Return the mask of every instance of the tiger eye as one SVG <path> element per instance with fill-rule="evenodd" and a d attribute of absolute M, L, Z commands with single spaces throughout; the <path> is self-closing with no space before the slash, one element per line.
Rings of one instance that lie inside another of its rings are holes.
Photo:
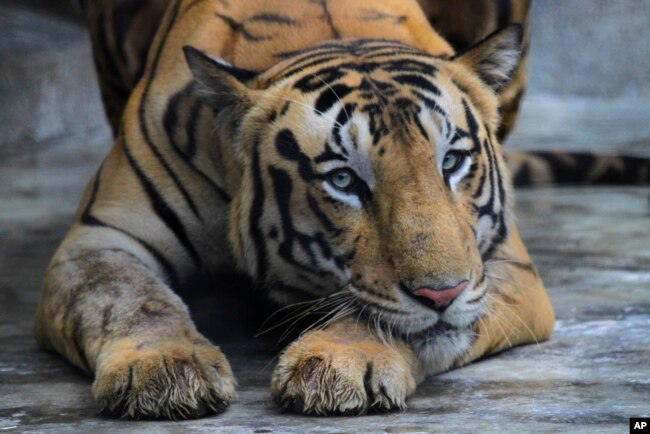
<path fill-rule="evenodd" d="M 350 170 L 346 169 L 341 169 L 335 171 L 330 174 L 330 182 L 337 188 L 341 190 L 345 190 L 349 188 L 353 183 L 353 175 Z"/>
<path fill-rule="evenodd" d="M 445 154 L 442 164 L 442 169 L 446 172 L 454 171 L 460 167 L 466 155 L 460 151 L 450 151 Z"/>

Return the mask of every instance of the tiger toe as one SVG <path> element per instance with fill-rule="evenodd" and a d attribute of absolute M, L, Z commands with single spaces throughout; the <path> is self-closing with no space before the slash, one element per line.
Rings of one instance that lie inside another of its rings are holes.
<path fill-rule="evenodd" d="M 324 415 L 356 415 L 379 411 L 402 410 L 406 408 L 406 399 L 415 390 L 416 382 L 412 374 L 412 367 L 406 358 L 395 350 L 376 342 L 351 344 L 313 341 L 304 342 L 298 341 L 290 346 L 282 355 L 272 377 L 272 393 L 277 404 L 286 411 L 297 413 Z"/>
<path fill-rule="evenodd" d="M 157 342 L 152 344 L 136 345 L 129 341 L 123 341 L 113 346 L 106 356 L 100 358 L 93 387 L 93 395 L 100 405 L 103 414 L 118 417 L 134 419 L 190 419 L 223 412 L 229 405 L 235 394 L 236 383 L 227 360 L 218 348 L 209 344 Z"/>

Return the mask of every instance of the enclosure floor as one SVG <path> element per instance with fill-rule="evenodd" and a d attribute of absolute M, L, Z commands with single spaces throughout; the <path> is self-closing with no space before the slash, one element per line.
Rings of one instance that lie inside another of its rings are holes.
<path fill-rule="evenodd" d="M 353 417 L 321 418 L 282 414 L 270 401 L 269 382 L 275 356 L 281 347 L 271 339 L 252 338 L 256 333 L 243 320 L 248 305 L 260 301 L 202 293 L 194 303 L 203 309 L 193 312 L 196 319 L 218 319 L 223 325 L 207 332 L 225 330 L 236 331 L 218 341 L 228 356 L 239 382 L 239 397 L 223 415 L 188 422 L 134 422 L 101 417 L 92 399 L 89 378 L 57 356 L 38 349 L 32 335 L 32 319 L 47 262 L 66 231 L 85 184 L 110 146 L 91 63 L 90 47 L 83 24 L 42 11 L 34 12 L 20 0 L 0 2 L 0 243 L 0 432 L 147 433 L 217 432 L 222 433 L 295 433 L 438 432 L 443 433 L 628 432 L 628 417 L 650 415 L 650 208 L 647 188 L 550 188 L 517 191 L 517 212 L 520 229 L 550 293 L 558 319 L 553 337 L 547 342 L 518 348 L 426 381 L 408 403 L 408 410 L 398 413 Z M 519 125 L 508 148 L 590 150 L 622 152 L 650 157 L 650 104 L 645 87 L 634 100 L 616 101 L 557 97 L 526 97 Z M 585 67 L 585 62 L 575 62 L 576 50 L 562 50 L 555 46 L 573 32 L 596 41 L 618 40 L 620 57 L 635 63 L 631 71 L 643 71 L 643 44 L 633 44 L 643 26 L 642 11 L 648 6 L 618 4 L 603 26 L 583 19 L 585 8 L 598 9 L 585 1 L 562 7 L 560 14 L 576 16 L 578 26 L 555 26 L 552 33 L 546 21 L 539 21 L 540 34 L 558 55 L 571 56 L 566 68 Z M 613 82 L 630 87 L 630 81 L 645 83 L 644 76 L 619 75 L 619 64 L 607 56 Z M 532 57 L 533 77 L 554 80 L 544 63 L 549 59 Z M 611 33 L 616 19 L 624 19 L 623 9 L 630 8 L 641 19 L 626 21 L 625 32 Z M 602 74 L 588 74 L 570 90 L 594 88 L 602 82 Z M 580 48 L 577 60 L 592 60 L 590 51 Z"/>
<path fill-rule="evenodd" d="M 282 414 L 272 405 L 268 387 L 274 356 L 267 343 L 246 332 L 222 346 L 231 361 L 240 384 L 238 398 L 223 415 L 187 422 L 134 422 L 101 418 L 90 396 L 91 379 L 55 355 L 39 350 L 32 336 L 31 323 L 46 262 L 64 234 L 83 187 L 109 143 L 106 137 L 106 145 L 85 147 L 89 139 L 76 138 L 33 155 L 6 158 L 0 165 L 0 431 L 34 432 L 254 432 L 259 433 L 276 432 L 468 432 L 627 431 L 628 417 L 650 414 L 650 220 L 647 188 L 577 188 L 522 190 L 518 191 L 517 214 L 521 230 L 550 292 L 559 319 L 551 341 L 519 348 L 428 380 L 409 401 L 406 412 L 358 417 L 319 418 Z"/>

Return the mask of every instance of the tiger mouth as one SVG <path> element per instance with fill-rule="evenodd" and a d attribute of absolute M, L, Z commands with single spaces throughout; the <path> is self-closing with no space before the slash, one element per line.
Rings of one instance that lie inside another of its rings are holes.
<path fill-rule="evenodd" d="M 405 340 L 410 341 L 425 341 L 444 334 L 449 333 L 454 333 L 458 331 L 459 327 L 453 325 L 443 320 L 439 320 L 433 325 L 427 328 L 425 328 L 419 331 L 406 334 L 407 333 L 399 333 L 399 337 Z"/>
<path fill-rule="evenodd" d="M 428 341 L 445 334 L 454 334 L 461 330 L 472 327 L 456 326 L 443 319 L 439 318 L 432 324 L 427 325 L 414 331 L 409 329 L 412 327 L 400 327 L 395 324 L 391 324 L 390 319 L 379 316 L 363 308 L 359 308 L 359 318 L 369 324 L 377 326 L 381 328 L 383 332 L 388 334 L 396 338 L 401 339 L 407 342 L 421 342 Z"/>

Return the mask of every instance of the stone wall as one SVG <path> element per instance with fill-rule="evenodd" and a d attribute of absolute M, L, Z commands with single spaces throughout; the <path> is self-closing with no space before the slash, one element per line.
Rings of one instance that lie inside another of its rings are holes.
<path fill-rule="evenodd" d="M 531 59 L 529 66 L 530 80 L 530 94 L 546 94 L 562 96 L 573 95 L 588 97 L 626 98 L 644 100 L 650 96 L 650 19 L 650 0 L 621 1 L 603 0 L 533 0 Z"/>

